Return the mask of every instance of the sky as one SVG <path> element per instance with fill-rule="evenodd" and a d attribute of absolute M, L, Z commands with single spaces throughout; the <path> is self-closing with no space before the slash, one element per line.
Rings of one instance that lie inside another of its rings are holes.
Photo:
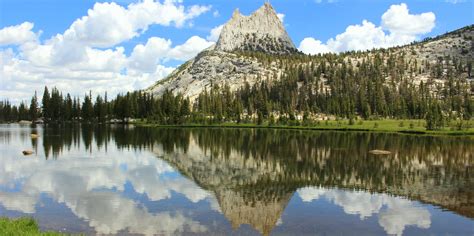
<path fill-rule="evenodd" d="M 22 101 L 28 102 L 36 90 L 41 96 L 44 86 L 56 87 L 65 93 L 82 97 L 85 93 L 102 94 L 107 91 L 109 96 L 146 88 L 170 73 L 178 66 L 217 41 L 220 30 L 237 7 L 243 15 L 248 15 L 264 4 L 264 0 L 253 1 L 247 0 L 114 0 L 104 1 L 82 0 L 0 0 L 0 100 L 8 99 L 17 104 Z M 270 0 L 297 48 L 307 54 L 372 49 L 406 44 L 427 37 L 439 35 L 474 23 L 474 0 L 408 0 L 402 1 L 380 0 Z"/>

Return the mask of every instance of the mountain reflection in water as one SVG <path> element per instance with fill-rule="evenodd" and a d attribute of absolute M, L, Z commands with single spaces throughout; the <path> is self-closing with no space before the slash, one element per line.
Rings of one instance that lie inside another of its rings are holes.
<path fill-rule="evenodd" d="M 473 167 L 474 140 L 466 138 L 428 137 L 377 133 L 296 131 L 257 129 L 188 129 L 148 128 L 116 126 L 90 127 L 34 127 L 11 125 L 1 125 L 0 133 L 0 215 L 14 216 L 31 215 L 38 219 L 42 228 L 92 234 L 209 234 L 226 235 L 230 233 L 241 234 L 345 234 L 401 234 L 408 231 L 431 233 L 474 234 L 474 184 Z M 369 154 L 372 149 L 390 150 L 392 155 L 380 156 Z M 29 157 L 22 156 L 21 151 L 29 147 L 37 153 Z M 451 225 L 437 225 L 433 221 L 449 219 Z M 30 132 L 39 132 L 40 139 L 30 139 Z"/>

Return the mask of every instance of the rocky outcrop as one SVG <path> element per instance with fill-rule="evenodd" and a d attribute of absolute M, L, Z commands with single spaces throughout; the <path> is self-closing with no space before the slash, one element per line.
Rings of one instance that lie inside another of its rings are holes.
<path fill-rule="evenodd" d="M 237 8 L 232 17 L 223 28 L 216 46 L 216 50 L 229 51 L 239 50 L 242 51 L 257 51 L 272 54 L 285 54 L 297 52 L 297 50 L 272 6 L 267 1 L 264 5 L 250 16 L 242 16 Z"/>
<path fill-rule="evenodd" d="M 277 67 L 276 64 L 264 65 L 256 59 L 242 56 L 229 52 L 214 50 L 214 46 L 202 52 L 197 56 L 184 64 L 166 78 L 158 82 L 147 90 L 156 95 L 161 95 L 166 89 L 176 94 L 180 93 L 193 100 L 205 89 L 209 90 L 214 85 L 218 85 L 221 87 L 228 85 L 232 91 L 242 87 L 246 82 L 253 84 L 260 79 L 264 80 L 270 78 L 279 78 L 283 71 Z"/>

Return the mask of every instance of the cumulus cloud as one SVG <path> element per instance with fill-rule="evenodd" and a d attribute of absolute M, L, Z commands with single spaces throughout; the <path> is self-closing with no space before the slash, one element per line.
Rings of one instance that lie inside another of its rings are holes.
<path fill-rule="evenodd" d="M 379 224 L 383 227 L 387 234 L 394 235 L 403 235 L 403 232 L 406 226 L 414 225 L 420 228 L 424 229 L 428 229 L 431 225 L 431 216 L 429 212 L 425 209 L 420 207 L 416 207 L 409 201 L 405 199 L 397 199 L 394 198 L 386 200 L 387 208 L 380 213 L 379 218 Z"/>
<path fill-rule="evenodd" d="M 133 50 L 129 59 L 129 64 L 130 68 L 136 69 L 141 71 L 150 72 L 154 70 L 157 63 L 159 63 L 162 58 L 164 58 L 170 49 L 172 41 L 157 37 L 150 37 L 145 45 L 141 44 L 136 45 Z"/>
<path fill-rule="evenodd" d="M 277 13 L 277 16 L 283 24 L 284 20 L 285 14 L 281 13 Z"/>
<path fill-rule="evenodd" d="M 319 40 L 309 37 L 308 37 L 306 38 L 305 38 L 301 41 L 299 46 L 299 50 L 307 54 L 316 55 L 314 54 L 323 53 L 327 53 L 332 51 L 324 44 Z"/>
<path fill-rule="evenodd" d="M 25 22 L 19 25 L 18 25 L 6 27 L 0 30 L 0 46 L 11 45 L 18 45 L 31 41 L 37 40 L 37 34 L 32 31 L 34 24 L 29 22 Z"/>
<path fill-rule="evenodd" d="M 300 44 L 299 49 L 306 54 L 313 54 L 329 52 L 339 52 L 353 50 L 366 50 L 374 48 L 379 48 L 388 47 L 406 44 L 418 39 L 420 35 L 428 33 L 434 28 L 436 18 L 434 13 L 430 12 L 419 14 L 410 14 L 408 6 L 403 3 L 399 5 L 393 5 L 381 16 L 381 25 L 377 27 L 374 23 L 364 20 L 361 24 L 351 25 L 347 27 L 345 31 L 334 38 L 329 39 L 325 44 L 319 40 L 309 37 L 304 39 Z"/>
<path fill-rule="evenodd" d="M 190 38 L 184 43 L 175 47 L 169 51 L 168 56 L 169 58 L 179 60 L 187 60 L 193 57 L 198 53 L 204 49 L 209 47 L 215 43 L 211 42 L 210 42 L 198 36 L 194 36 Z"/>
<path fill-rule="evenodd" d="M 211 29 L 210 33 L 207 37 L 207 40 L 214 42 L 217 42 L 219 38 L 221 32 L 224 26 L 224 24 L 217 26 L 212 29 Z"/>
<path fill-rule="evenodd" d="M 403 3 L 399 5 L 392 5 L 382 16 L 382 27 L 390 31 L 390 33 L 396 34 L 409 35 L 415 35 L 427 33 L 431 31 L 434 27 L 436 18 L 434 13 L 430 12 L 419 14 L 415 14 L 413 15 L 409 13 L 409 10 L 406 4 Z"/>
<path fill-rule="evenodd" d="M 173 67 L 165 66 L 161 63 L 168 59 L 179 60 L 186 60 L 193 57 L 200 51 L 210 46 L 211 42 L 196 36 L 190 38 L 181 45 L 173 46 L 171 40 L 152 36 L 145 44 L 137 44 L 128 56 L 124 49 L 121 44 L 144 33 L 150 25 L 156 25 L 182 27 L 196 17 L 210 10 L 210 6 L 194 5 L 186 8 L 181 1 L 161 1 L 146 0 L 124 6 L 113 3 L 97 3 L 89 10 L 86 15 L 74 21 L 64 33 L 55 35 L 43 42 L 38 41 L 38 33 L 32 32 L 33 24 L 28 22 L 19 25 L 6 27 L 0 30 L 0 46 L 7 45 L 0 49 L 0 93 L 2 98 L 8 98 L 15 103 L 29 99 L 35 90 L 41 91 L 45 85 L 53 85 L 65 92 L 81 96 L 86 91 L 92 90 L 95 94 L 107 92 L 113 96 L 117 93 L 146 88 L 172 71 Z"/>
<path fill-rule="evenodd" d="M 164 3 L 157 2 L 150 0 L 131 4 L 126 8 L 114 3 L 96 3 L 93 8 L 88 11 L 88 15 L 76 20 L 64 34 L 64 40 L 78 41 L 89 46 L 98 47 L 110 47 L 139 35 L 145 31 L 151 24 L 155 24 L 167 26 L 174 24 L 175 26 L 180 27 L 187 21 L 209 10 L 210 6 L 200 6 L 194 5 L 187 10 L 181 5 L 176 5 L 174 1 L 164 1 Z"/>
<path fill-rule="evenodd" d="M 341 207 L 346 214 L 359 215 L 361 220 L 363 220 L 377 213 L 379 225 L 383 227 L 387 234 L 394 235 L 402 235 L 405 228 L 413 225 L 425 229 L 430 227 L 431 223 L 431 215 L 427 209 L 417 206 L 410 201 L 402 198 L 390 196 L 386 194 L 376 194 L 360 191 L 350 191 L 334 189 L 327 189 L 319 187 L 308 187 L 297 190 L 297 193 L 303 202 L 311 202 L 323 198 L 328 200 Z"/>

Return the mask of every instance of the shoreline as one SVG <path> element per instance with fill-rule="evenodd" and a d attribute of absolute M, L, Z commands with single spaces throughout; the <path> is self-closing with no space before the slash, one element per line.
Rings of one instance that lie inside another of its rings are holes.
<path fill-rule="evenodd" d="M 269 129 L 292 130 L 330 131 L 345 132 L 363 132 L 386 133 L 406 134 L 410 135 L 431 136 L 461 136 L 474 137 L 474 130 L 471 128 L 467 130 L 423 130 L 419 128 L 417 129 L 410 129 L 403 127 L 396 129 L 392 127 L 383 127 L 383 125 L 377 128 L 370 128 L 365 126 L 359 127 L 362 125 L 349 125 L 345 124 L 340 126 L 328 125 L 293 126 L 285 125 L 260 125 L 248 123 L 246 124 L 226 123 L 218 124 L 191 124 L 169 125 L 165 125 L 156 123 L 134 122 L 129 124 L 131 124 L 142 127 L 172 128 L 228 128 L 237 129 L 241 128 L 252 129 Z M 372 121 L 376 123 L 381 121 Z"/>
<path fill-rule="evenodd" d="M 168 125 L 138 120 L 127 123 L 114 123 L 110 122 L 104 123 L 97 123 L 67 122 L 39 124 L 40 125 L 69 125 L 73 124 L 98 125 L 133 125 L 143 127 L 178 128 L 216 128 L 251 129 L 269 129 L 292 130 L 332 131 L 343 132 L 363 132 L 386 133 L 407 134 L 411 135 L 432 136 L 461 136 L 474 137 L 474 127 L 464 128 L 460 130 L 452 126 L 447 126 L 437 130 L 427 130 L 424 126 L 424 120 L 367 120 L 359 121 L 354 124 L 349 125 L 348 120 L 337 121 L 333 120 L 329 121 L 323 121 L 316 124 L 302 125 L 286 125 L 276 124 L 270 125 L 266 123 L 260 125 L 253 123 L 239 123 L 227 122 L 211 124 L 188 123 L 182 124 L 172 124 Z M 36 125 L 17 122 L 12 123 L 0 123 L 2 124 Z M 467 124 L 471 124 L 470 120 Z"/>

